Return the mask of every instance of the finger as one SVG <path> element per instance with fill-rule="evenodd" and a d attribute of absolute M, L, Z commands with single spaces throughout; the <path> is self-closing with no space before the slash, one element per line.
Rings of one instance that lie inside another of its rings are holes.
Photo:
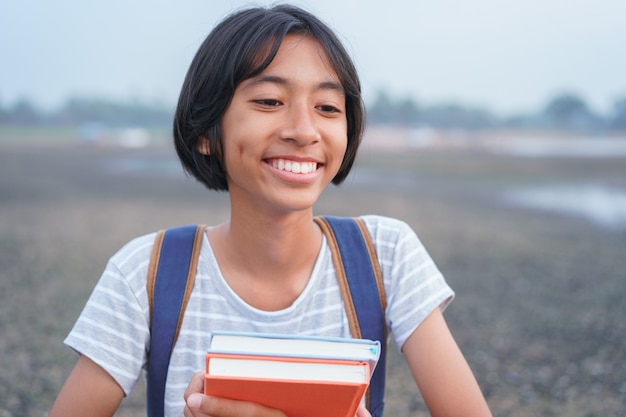
<path fill-rule="evenodd" d="M 183 412 L 184 417 L 195 417 L 192 410 L 190 409 L 188 405 L 185 405 Z"/>
<path fill-rule="evenodd" d="M 186 400 L 186 404 L 183 413 L 185 417 L 217 417 L 217 415 L 210 414 L 207 410 L 211 410 L 211 398 L 199 393 L 191 393 Z"/>
<path fill-rule="evenodd" d="M 184 397 L 186 403 L 189 396 L 194 393 L 204 393 L 204 372 L 200 371 L 193 375 L 187 388 L 185 391 Z"/>
<path fill-rule="evenodd" d="M 286 417 L 282 411 L 266 407 L 256 403 L 240 401 L 217 397 L 202 395 L 191 395 L 188 400 L 188 406 L 194 415 L 209 415 L 215 417 Z"/>

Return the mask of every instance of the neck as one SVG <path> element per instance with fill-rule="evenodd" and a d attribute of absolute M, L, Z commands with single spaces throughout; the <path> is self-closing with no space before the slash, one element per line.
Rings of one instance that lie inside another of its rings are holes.
<path fill-rule="evenodd" d="M 231 220 L 213 230 L 208 236 L 222 259 L 217 260 L 236 266 L 238 270 L 252 273 L 258 277 L 288 278 L 316 259 L 321 243 L 321 232 L 313 221 L 312 209 L 300 212 L 295 212 L 284 215 L 271 217 L 267 216 L 262 217 L 255 213 L 244 215 L 240 213 L 231 212 Z"/>
<path fill-rule="evenodd" d="M 209 231 L 209 237 L 223 277 L 234 291 L 247 303 L 261 310 L 272 311 L 283 309 L 291 305 L 305 287 L 311 275 L 321 244 L 322 236 L 321 231 L 312 220 L 312 211 L 294 213 L 278 218 L 269 219 L 256 216 L 232 216 L 231 221 Z"/>

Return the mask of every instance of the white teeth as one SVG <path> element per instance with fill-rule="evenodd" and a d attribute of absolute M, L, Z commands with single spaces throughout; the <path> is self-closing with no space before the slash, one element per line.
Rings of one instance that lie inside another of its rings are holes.
<path fill-rule="evenodd" d="M 298 162 L 280 159 L 272 160 L 271 165 L 276 169 L 294 173 L 298 174 L 300 173 L 305 174 L 313 172 L 317 169 L 317 163 L 313 162 Z"/>

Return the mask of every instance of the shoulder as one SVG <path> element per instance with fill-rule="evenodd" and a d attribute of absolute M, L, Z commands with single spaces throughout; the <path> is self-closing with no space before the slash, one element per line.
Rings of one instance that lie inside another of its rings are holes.
<path fill-rule="evenodd" d="M 157 235 L 161 232 L 177 229 L 181 229 L 184 227 L 174 227 L 155 232 L 150 233 L 136 237 L 126 243 L 112 256 L 111 256 L 107 265 L 107 271 L 123 277 L 130 282 L 140 283 L 145 282 L 151 262 L 158 262 L 158 257 L 151 259 L 157 242 Z M 201 244 L 199 257 L 206 256 L 207 245 Z M 170 257 L 176 257 L 176 251 L 167 251 Z M 186 233 L 178 235 L 184 239 L 191 237 Z M 192 233 L 191 238 L 194 238 Z"/>
<path fill-rule="evenodd" d="M 372 237 L 383 276 L 388 303 L 386 311 L 387 322 L 395 337 L 396 345 L 400 347 L 425 318 L 436 308 L 445 308 L 455 295 L 432 258 L 414 231 L 406 222 L 392 218 L 380 216 L 364 216 L 360 217 L 365 223 Z"/>
<path fill-rule="evenodd" d="M 410 228 L 407 223 L 402 220 L 395 218 L 379 215 L 365 215 L 359 216 L 368 226 L 368 228 L 372 227 L 374 228 L 379 227 Z"/>
<path fill-rule="evenodd" d="M 121 269 L 126 269 L 131 268 L 137 264 L 145 262 L 150 258 L 156 235 L 156 232 L 152 232 L 135 238 L 129 241 L 120 248 L 110 259 L 110 263 Z"/>
<path fill-rule="evenodd" d="M 359 217 L 365 224 L 375 244 L 382 242 L 398 242 L 403 240 L 408 237 L 416 238 L 416 235 L 412 228 L 404 221 L 394 218 L 377 215 L 365 215 Z"/>
<path fill-rule="evenodd" d="M 431 261 L 424 246 L 411 226 L 404 221 L 394 218 L 376 215 L 359 216 L 363 220 L 370 235 L 378 257 L 382 265 L 390 265 L 400 263 L 405 263 L 409 260 L 414 263 L 430 262 Z"/>

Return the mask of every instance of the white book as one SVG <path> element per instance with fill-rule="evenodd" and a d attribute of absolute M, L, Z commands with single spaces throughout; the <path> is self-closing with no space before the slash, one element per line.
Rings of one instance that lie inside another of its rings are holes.
<path fill-rule="evenodd" d="M 368 383 L 370 376 L 368 362 L 346 361 L 339 361 L 331 360 L 327 361 L 308 358 L 304 359 L 284 360 L 288 357 L 258 356 L 215 354 L 218 356 L 209 356 L 207 373 L 214 377 L 252 378 L 263 379 L 273 379 L 297 381 L 334 381 L 348 383 Z"/>
<path fill-rule="evenodd" d="M 370 373 L 374 370 L 380 355 L 380 342 L 363 339 L 340 338 L 313 336 L 237 332 L 221 331 L 211 332 L 208 351 L 214 353 L 223 353 L 249 355 L 295 357 L 342 360 L 364 361 L 369 363 Z"/>

